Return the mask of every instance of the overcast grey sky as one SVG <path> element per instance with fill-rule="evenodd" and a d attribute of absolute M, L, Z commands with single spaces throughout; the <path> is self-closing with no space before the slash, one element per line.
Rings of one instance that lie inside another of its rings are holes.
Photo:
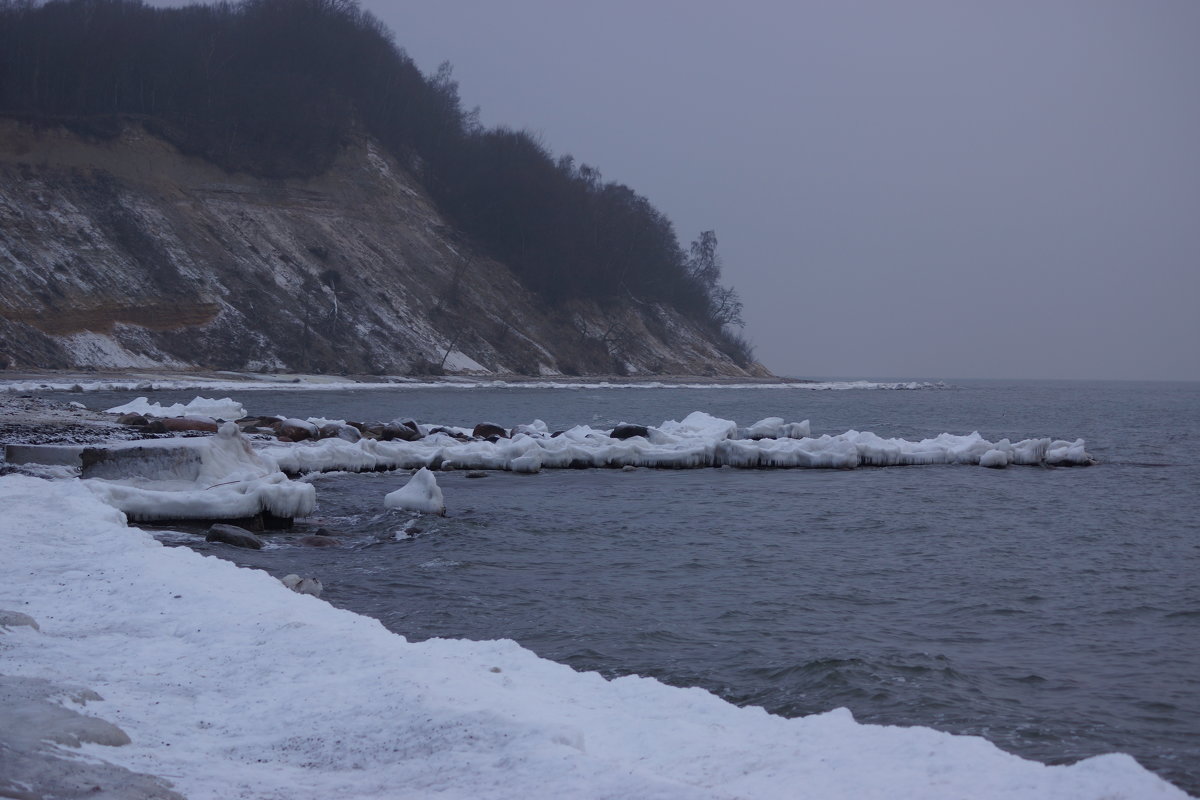
<path fill-rule="evenodd" d="M 727 276 L 744 297 L 747 333 L 762 361 L 779 374 L 871 377 L 1200 378 L 1200 3 L 1193 0 L 904 0 L 724 3 L 675 0 L 542 0 L 393 2 L 364 0 L 426 73 L 451 61 L 465 106 L 481 105 L 483 122 L 536 131 L 555 154 L 569 153 L 645 195 L 672 219 L 684 246 L 702 230 L 716 229 Z"/>

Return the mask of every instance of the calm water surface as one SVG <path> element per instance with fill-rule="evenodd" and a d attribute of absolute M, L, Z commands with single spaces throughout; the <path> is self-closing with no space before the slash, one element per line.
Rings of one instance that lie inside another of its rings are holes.
<path fill-rule="evenodd" d="M 512 638 L 548 658 L 610 675 L 637 673 L 678 685 L 701 686 L 731 700 L 793 717 L 845 705 L 863 722 L 911 725 L 982 735 L 1009 751 L 1054 764 L 1120 750 L 1196 795 L 1200 789 L 1200 384 L 973 382 L 952 389 L 915 391 L 460 389 L 329 392 L 246 392 L 237 396 L 252 412 L 382 421 L 401 416 L 467 426 L 485 420 L 508 425 L 540 418 L 556 429 L 584 422 L 599 427 L 625 421 L 655 424 L 699 409 L 746 425 L 766 416 L 811 420 L 814 435 L 858 429 L 910 439 L 978 430 L 987 438 L 1084 437 L 1099 466 L 1069 469 L 939 466 L 831 471 L 563 471 L 469 479 L 461 472 L 439 475 L 450 515 L 442 520 L 384 511 L 381 498 L 405 480 L 396 474 L 318 476 L 319 514 L 263 552 L 240 551 L 183 536 L 167 537 L 278 575 L 294 572 L 321 578 L 328 601 L 377 618 L 405 637 Z M 296 538 L 321 526 L 343 540 L 341 549 L 295 547 Z M 100 409 L 129 400 L 128 393 L 83 397 Z M 187 401 L 195 392 L 161 392 L 156 401 Z"/>

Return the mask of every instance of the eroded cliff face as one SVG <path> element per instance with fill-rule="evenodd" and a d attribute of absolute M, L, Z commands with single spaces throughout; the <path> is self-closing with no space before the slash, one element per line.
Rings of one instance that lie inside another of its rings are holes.
<path fill-rule="evenodd" d="M 478 253 L 448 225 L 413 176 L 366 139 L 348 144 L 332 170 L 313 179 L 269 180 L 231 173 L 187 156 L 132 123 L 113 140 L 90 140 L 66 131 L 0 119 L 0 367 L 160 367 L 409 374 L 441 371 L 507 374 L 591 374 L 770 375 L 759 364 L 742 370 L 701 329 L 669 308 L 630 300 L 621 305 L 578 302 L 552 307 L 524 289 L 507 267 Z"/>

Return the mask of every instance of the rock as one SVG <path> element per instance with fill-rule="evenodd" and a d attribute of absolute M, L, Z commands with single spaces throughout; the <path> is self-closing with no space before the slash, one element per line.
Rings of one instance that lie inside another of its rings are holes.
<path fill-rule="evenodd" d="M 232 525 L 222 524 L 213 524 L 206 534 L 206 541 L 223 543 L 238 547 L 250 549 L 262 549 L 264 542 L 261 538 L 243 529 Z"/>
<path fill-rule="evenodd" d="M 614 428 L 610 434 L 611 438 L 622 440 L 635 437 L 649 437 L 649 431 L 647 426 L 625 423 L 621 423 Z"/>
<path fill-rule="evenodd" d="M 184 417 L 182 418 L 166 418 L 155 421 L 161 423 L 165 431 L 174 432 L 198 431 L 215 433 L 219 427 L 214 420 L 206 418 L 194 418 Z"/>
<path fill-rule="evenodd" d="M 299 545 L 312 547 L 339 547 L 341 544 L 340 540 L 326 535 L 315 534 L 301 537 L 298 541 Z"/>
<path fill-rule="evenodd" d="M 318 579 L 312 578 L 302 578 L 296 574 L 290 574 L 280 579 L 282 583 L 294 592 L 310 595 L 319 598 L 323 590 L 323 585 Z"/>
<path fill-rule="evenodd" d="M 297 442 L 307 440 L 313 437 L 316 432 L 315 426 L 302 424 L 297 420 L 280 420 L 273 427 L 280 438 L 286 438 L 293 442 Z"/>
<path fill-rule="evenodd" d="M 384 426 L 381 424 L 363 424 L 359 423 L 354 426 L 358 429 L 362 437 L 368 439 L 382 439 Z"/>
<path fill-rule="evenodd" d="M 339 438 L 351 442 L 356 442 L 360 440 L 362 436 L 358 429 L 348 424 L 332 423 L 328 423 L 318 428 L 317 439 Z"/>
<path fill-rule="evenodd" d="M 29 627 L 35 630 L 40 630 L 38 623 L 30 616 L 20 612 L 6 610 L 0 608 L 0 632 L 12 627 Z"/>
<path fill-rule="evenodd" d="M 479 439 L 488 439 L 493 437 L 500 438 L 509 438 L 507 430 L 495 424 L 486 422 L 483 422 L 476 425 L 471 433 L 473 437 Z"/>
<path fill-rule="evenodd" d="M 420 438 L 420 434 L 412 428 L 405 424 L 393 421 L 383 426 L 380 437 L 385 441 L 390 441 L 398 439 L 404 441 L 413 441 Z"/>
<path fill-rule="evenodd" d="M 471 470 L 466 473 L 464 477 L 473 479 L 478 478 L 483 478 L 487 477 L 487 472 L 480 470 Z"/>

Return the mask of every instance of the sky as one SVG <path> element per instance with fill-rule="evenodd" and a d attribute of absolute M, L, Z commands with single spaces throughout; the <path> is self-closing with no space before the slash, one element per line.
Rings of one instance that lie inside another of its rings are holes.
<path fill-rule="evenodd" d="M 672 219 L 684 247 L 703 230 L 716 230 L 726 278 L 742 294 L 747 335 L 761 360 L 777 374 L 797 376 L 1200 379 L 1200 22 L 1200 4 L 1190 0 L 947 0 L 693 1 L 439 0 L 419 3 L 364 0 L 424 72 L 450 61 L 465 107 L 480 106 L 482 121 L 536 132 L 555 155 L 567 153 L 644 195 Z"/>

